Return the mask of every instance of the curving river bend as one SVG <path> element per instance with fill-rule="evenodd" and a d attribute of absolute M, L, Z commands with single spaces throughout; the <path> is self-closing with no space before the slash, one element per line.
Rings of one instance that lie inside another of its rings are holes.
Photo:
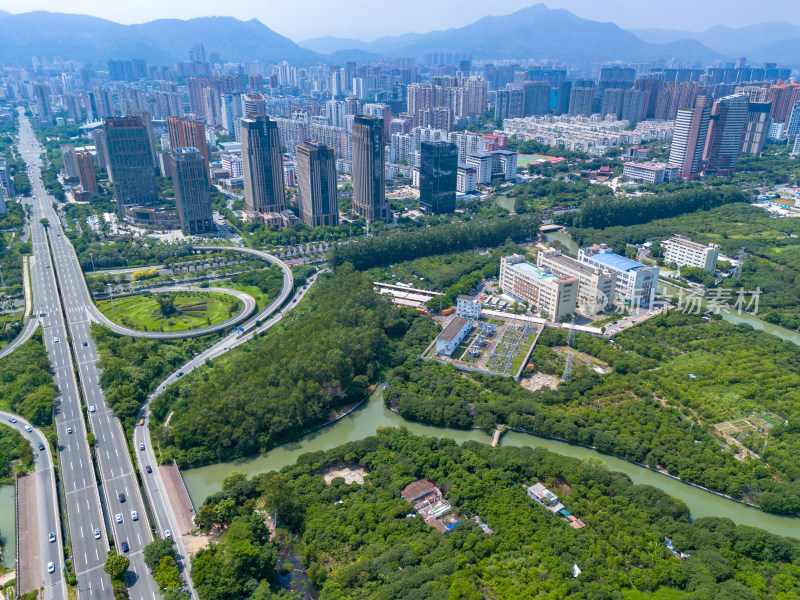
<path fill-rule="evenodd" d="M 223 478 L 232 471 L 242 471 L 249 476 L 272 470 L 278 470 L 293 463 L 304 453 L 322 451 L 372 435 L 378 428 L 387 426 L 404 427 L 418 435 L 452 438 L 458 442 L 474 440 L 489 444 L 490 436 L 479 430 L 462 430 L 430 426 L 408 421 L 384 407 L 382 391 L 378 390 L 359 408 L 335 423 L 309 434 L 298 441 L 286 444 L 257 456 L 184 471 L 183 476 L 193 501 L 198 508 L 207 496 L 219 490 Z M 650 485 L 684 501 L 690 509 L 693 518 L 708 516 L 727 517 L 737 523 L 761 528 L 776 534 L 800 538 L 800 519 L 770 514 L 693 486 L 621 459 L 568 443 L 516 432 L 506 432 L 501 440 L 500 446 L 525 446 L 538 447 L 578 459 L 591 458 L 599 459 L 612 470 L 626 473 L 634 483 Z M 762 321 L 750 315 L 730 314 L 722 317 L 733 323 L 745 323 L 800 346 L 800 334 Z M 560 242 L 571 252 L 577 254 L 577 246 L 565 231 L 544 236 L 547 240 Z"/>

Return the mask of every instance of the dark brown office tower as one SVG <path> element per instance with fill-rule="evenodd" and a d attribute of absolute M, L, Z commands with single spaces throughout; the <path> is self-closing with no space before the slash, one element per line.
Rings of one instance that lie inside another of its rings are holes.
<path fill-rule="evenodd" d="M 262 115 L 242 120 L 241 128 L 242 158 L 246 209 L 250 214 L 273 212 L 280 212 L 286 209 L 286 202 L 281 144 L 276 122 Z"/>
<path fill-rule="evenodd" d="M 365 116 L 355 116 L 352 133 L 353 171 L 353 212 L 371 222 L 380 220 L 388 222 L 391 218 L 388 202 L 385 195 L 385 152 L 383 135 L 384 127 L 382 118 Z"/>
<path fill-rule="evenodd" d="M 297 160 L 297 176 L 300 195 L 300 210 L 303 221 L 311 227 L 324 226 L 337 226 L 339 221 L 337 175 L 335 152 L 333 148 L 315 141 L 308 140 L 297 146 L 296 152 Z"/>
<path fill-rule="evenodd" d="M 150 148 L 151 156 L 154 168 L 157 167 L 157 160 L 155 138 L 152 122 L 152 117 L 150 112 L 146 110 L 133 110 L 128 113 L 129 114 L 140 118 L 147 131 Z"/>
<path fill-rule="evenodd" d="M 79 180 L 80 184 L 84 191 L 94 195 L 98 193 L 98 188 L 94 166 L 94 161 L 90 152 L 86 151 L 77 151 L 74 154 L 78 170 Z"/>
<path fill-rule="evenodd" d="M 210 161 L 209 152 L 206 137 L 205 125 L 199 121 L 189 120 L 179 117 L 167 117 L 166 121 L 167 125 L 170 147 L 175 148 L 193 147 L 199 151 L 208 165 Z"/>
<path fill-rule="evenodd" d="M 149 141 L 146 128 L 139 117 L 112 117 L 105 119 L 105 138 L 108 156 L 108 171 L 113 183 L 119 213 L 123 214 L 123 206 L 158 204 L 159 199 L 156 184 L 155 171 L 151 158 Z"/>
<path fill-rule="evenodd" d="M 191 147 L 180 147 L 173 149 L 169 158 L 170 172 L 176 197 L 176 207 L 182 230 L 187 234 L 199 234 L 213 232 L 215 228 L 213 222 L 210 204 L 206 162 L 199 150 Z"/>

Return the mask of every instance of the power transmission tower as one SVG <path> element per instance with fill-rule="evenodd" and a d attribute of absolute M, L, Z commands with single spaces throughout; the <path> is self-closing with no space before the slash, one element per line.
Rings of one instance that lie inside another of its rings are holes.
<path fill-rule="evenodd" d="M 741 246 L 737 260 L 737 264 L 732 274 L 732 280 L 738 280 L 741 276 L 742 268 L 745 257 L 745 248 Z"/>
<path fill-rule="evenodd" d="M 575 317 L 573 314 L 567 339 L 567 355 L 562 378 L 563 381 L 567 381 L 571 380 L 573 368 L 573 360 L 572 349 L 574 345 L 575 337 Z"/>

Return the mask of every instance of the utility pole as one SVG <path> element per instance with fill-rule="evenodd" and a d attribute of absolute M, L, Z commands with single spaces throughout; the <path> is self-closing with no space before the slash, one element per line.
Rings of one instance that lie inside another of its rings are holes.
<path fill-rule="evenodd" d="M 575 332 L 574 328 L 575 326 L 575 316 L 573 314 L 567 339 L 567 355 L 564 370 L 562 376 L 562 381 L 567 381 L 571 380 L 573 368 L 573 362 L 572 347 L 574 346 Z"/>
<path fill-rule="evenodd" d="M 95 264 L 94 266 L 93 257 L 93 253 L 90 252 L 90 256 L 92 264 L 93 269 L 93 273 L 96 273 Z"/>

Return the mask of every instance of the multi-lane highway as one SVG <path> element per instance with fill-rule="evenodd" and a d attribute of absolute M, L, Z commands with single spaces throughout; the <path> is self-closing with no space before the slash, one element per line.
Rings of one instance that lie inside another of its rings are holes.
<path fill-rule="evenodd" d="M 35 199 L 31 214 L 34 261 L 32 273 L 35 312 L 42 318 L 45 344 L 61 396 L 56 399 L 56 422 L 60 451 L 60 463 L 69 529 L 73 564 L 77 575 L 79 598 L 114 598 L 110 580 L 103 570 L 108 548 L 106 525 L 110 526 L 116 549 L 122 554 L 122 542 L 126 543 L 131 564 L 126 581 L 133 600 L 152 600 L 158 597 L 158 588 L 144 565 L 142 550 L 152 539 L 149 524 L 120 423 L 107 408 L 99 384 L 98 355 L 90 333 L 88 312 L 91 302 L 73 247 L 63 234 L 59 218 L 52 207 L 53 198 L 46 191 L 41 180 L 39 156 L 42 150 L 33 133 L 28 119 L 20 114 L 20 151 L 29 166 L 29 174 Z M 108 523 L 104 520 L 72 358 L 77 366 L 92 431 L 96 439 L 96 450 Z M 48 232 L 39 222 L 44 216 L 49 222 Z"/>
<path fill-rule="evenodd" d="M 59 463 L 62 482 L 62 490 L 68 521 L 68 538 L 73 566 L 82 598 L 113 598 L 110 579 L 103 570 L 108 544 L 95 474 L 87 440 L 77 383 L 72 365 L 67 331 L 45 230 L 40 221 L 44 215 L 42 211 L 42 199 L 45 195 L 40 176 L 40 149 L 27 119 L 21 116 L 19 149 L 28 166 L 35 199 L 31 207 L 31 238 L 34 256 L 31 262 L 31 276 L 34 299 L 34 313 L 39 315 L 43 330 L 43 338 L 54 378 L 60 394 L 55 400 L 55 424 L 58 437 Z M 100 531 L 99 538 L 94 533 L 95 528 Z"/>
<path fill-rule="evenodd" d="M 41 580 L 44 585 L 44 600 L 59 600 L 67 598 L 66 586 L 64 576 L 64 556 L 54 467 L 48 442 L 43 434 L 19 416 L 0 411 L 0 418 L 4 424 L 14 428 L 31 444 L 34 452 L 34 474 L 36 486 L 36 507 L 19 507 L 37 516 L 39 540 L 26 540 L 27 544 L 38 544 L 38 552 L 39 564 L 23 564 L 20 569 L 41 571 Z M 55 541 L 51 542 L 48 536 L 51 532 L 55 534 Z M 48 563 L 53 564 L 53 573 L 48 572 Z M 17 573 L 18 582 L 21 576 Z M 23 561 L 28 559 L 22 556 Z"/>

